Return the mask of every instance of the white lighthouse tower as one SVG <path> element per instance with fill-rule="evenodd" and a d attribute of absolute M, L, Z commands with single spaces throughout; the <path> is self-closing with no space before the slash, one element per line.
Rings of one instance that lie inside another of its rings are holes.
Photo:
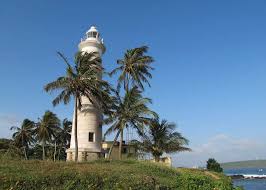
<path fill-rule="evenodd" d="M 102 113 L 95 107 L 92 104 L 87 97 L 82 97 L 82 106 L 81 110 L 78 110 L 77 132 L 78 142 L 78 161 L 82 161 L 93 160 L 98 159 L 101 153 L 102 135 Z M 95 26 L 91 26 L 91 27 L 86 33 L 85 37 L 81 39 L 79 46 L 79 50 L 87 53 L 96 52 L 101 56 L 105 51 L 105 47 L 103 43 L 103 39 L 100 38 L 100 35 Z M 67 160 L 69 161 L 74 160 L 75 154 L 75 142 L 74 127 L 72 127 L 72 130 L 70 147 L 67 151 Z M 73 114 L 73 124 L 75 120 L 75 114 Z"/>

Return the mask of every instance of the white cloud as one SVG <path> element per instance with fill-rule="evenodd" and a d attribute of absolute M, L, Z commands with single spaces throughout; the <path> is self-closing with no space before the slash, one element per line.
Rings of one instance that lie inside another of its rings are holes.
<path fill-rule="evenodd" d="M 188 167 L 197 166 L 205 166 L 207 159 L 212 157 L 216 159 L 220 162 L 238 161 L 243 160 L 249 160 L 253 159 L 262 158 L 260 159 L 266 158 L 266 152 L 263 151 L 266 144 L 262 143 L 255 139 L 251 139 L 243 138 L 245 139 L 234 138 L 224 134 L 219 134 L 215 136 L 208 139 L 206 143 L 198 145 L 191 147 L 193 151 L 191 152 L 186 152 L 172 155 L 173 163 L 174 166 L 184 166 Z"/>
<path fill-rule="evenodd" d="M 21 121 L 21 119 L 17 116 L 13 114 L 0 114 L 0 138 L 10 138 L 12 133 L 10 130 L 10 127 L 13 126 L 19 126 Z"/>

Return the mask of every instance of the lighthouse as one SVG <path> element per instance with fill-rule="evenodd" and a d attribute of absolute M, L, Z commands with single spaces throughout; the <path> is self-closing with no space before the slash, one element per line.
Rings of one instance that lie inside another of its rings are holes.
<path fill-rule="evenodd" d="M 101 155 L 102 145 L 102 115 L 101 111 L 94 106 L 87 97 L 82 97 L 81 100 L 82 106 L 80 110 L 78 110 L 77 130 L 78 146 L 78 161 L 85 161 L 94 160 L 98 159 Z M 86 33 L 85 37 L 81 39 L 81 41 L 78 46 L 80 51 L 90 53 L 94 52 L 99 54 L 100 57 L 105 51 L 105 47 L 102 39 L 96 27 L 92 26 Z M 72 128 L 70 147 L 67 151 L 67 161 L 71 161 L 75 159 L 75 135 L 74 126 Z M 75 114 L 73 114 L 73 124 L 75 120 Z M 101 77 L 101 74 L 98 76 Z"/>

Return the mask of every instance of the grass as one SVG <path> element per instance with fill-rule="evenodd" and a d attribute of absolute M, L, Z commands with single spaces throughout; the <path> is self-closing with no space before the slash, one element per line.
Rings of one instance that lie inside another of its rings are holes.
<path fill-rule="evenodd" d="M 152 163 L 131 160 L 121 161 L 110 161 L 102 160 L 84 163 L 71 163 L 63 162 L 41 161 L 35 160 L 27 161 L 0 159 L 0 189 L 14 189 L 18 190 L 23 189 L 38 189 L 55 190 L 66 189 L 70 190 L 79 189 L 146 189 L 169 189 L 192 190 L 232 190 L 233 188 L 230 179 L 221 174 L 192 169 L 178 169 L 170 168 Z"/>

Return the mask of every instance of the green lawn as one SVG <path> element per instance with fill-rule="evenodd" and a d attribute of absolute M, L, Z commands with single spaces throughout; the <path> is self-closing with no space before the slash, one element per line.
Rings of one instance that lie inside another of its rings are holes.
<path fill-rule="evenodd" d="M 23 189 L 67 189 L 71 190 L 78 189 L 139 189 L 169 189 L 192 190 L 232 190 L 231 180 L 224 175 L 200 170 L 188 169 L 176 169 L 142 161 L 135 161 L 131 160 L 123 161 L 107 161 L 101 160 L 93 162 L 81 163 L 51 162 L 53 161 L 39 161 L 35 160 L 31 161 L 27 161 L 0 159 L 0 189 L 12 189 L 16 190 Z"/>

